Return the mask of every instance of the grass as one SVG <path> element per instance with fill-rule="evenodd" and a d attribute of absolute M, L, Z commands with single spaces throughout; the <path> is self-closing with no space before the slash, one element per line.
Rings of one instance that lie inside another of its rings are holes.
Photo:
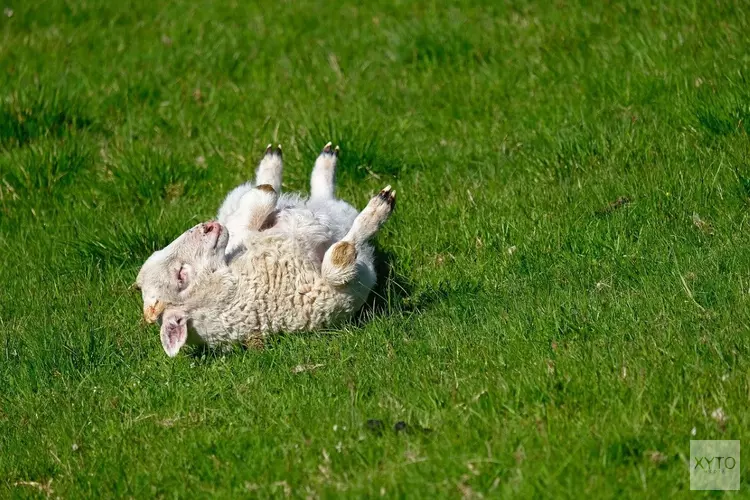
<path fill-rule="evenodd" d="M 385 2 L 343 5 L 318 2 L 81 2 L 8 0 L 0 25 L 0 497 L 386 496 L 390 497 L 483 496 L 673 496 L 689 490 L 689 439 L 750 439 L 750 227 L 750 22 L 745 2 L 503 2 Z M 304 190 L 314 157 L 328 139 L 342 145 L 339 195 L 359 206 L 388 182 L 400 192 L 398 210 L 378 238 L 389 263 L 381 277 L 380 298 L 358 321 L 331 331 L 275 339 L 262 351 L 164 356 L 155 328 L 141 324 L 140 299 L 129 288 L 143 259 L 197 221 L 211 219 L 225 191 L 249 177 L 267 142 L 282 142 L 286 154 L 285 190 Z M 392 430 L 399 420 L 408 423 L 410 432 Z M 711 417 L 719 407 L 727 418 Z"/>

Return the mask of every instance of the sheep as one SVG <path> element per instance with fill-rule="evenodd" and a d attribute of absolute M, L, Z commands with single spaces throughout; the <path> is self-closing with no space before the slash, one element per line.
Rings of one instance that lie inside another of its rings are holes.
<path fill-rule="evenodd" d="M 217 220 L 197 224 L 147 259 L 138 273 L 136 284 L 142 293 L 144 319 L 149 323 L 159 323 L 162 345 L 167 355 L 174 358 L 185 344 L 200 344 L 215 348 L 238 343 L 257 345 L 273 333 L 310 331 L 335 325 L 353 316 L 363 305 L 376 282 L 373 248 L 369 242 L 389 217 L 395 205 L 395 191 L 388 186 L 379 192 L 360 213 L 346 202 L 335 197 L 335 172 L 339 151 L 328 143 L 315 162 L 311 177 L 309 199 L 297 194 L 281 193 L 282 149 L 269 146 L 257 169 L 255 181 L 242 184 L 229 193 L 218 211 Z"/>

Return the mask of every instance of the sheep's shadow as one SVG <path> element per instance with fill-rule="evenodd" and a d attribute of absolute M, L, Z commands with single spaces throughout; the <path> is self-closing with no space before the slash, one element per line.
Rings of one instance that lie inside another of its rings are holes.
<path fill-rule="evenodd" d="M 360 327 L 376 317 L 403 312 L 411 312 L 422 309 L 432 302 L 429 298 L 416 302 L 411 298 L 415 287 L 408 277 L 398 271 L 395 264 L 395 253 L 375 247 L 375 264 L 377 281 L 367 300 L 353 320 L 353 324 Z"/>

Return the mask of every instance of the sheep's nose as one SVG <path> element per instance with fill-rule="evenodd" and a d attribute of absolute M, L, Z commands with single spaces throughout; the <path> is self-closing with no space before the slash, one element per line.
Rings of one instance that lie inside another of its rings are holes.
<path fill-rule="evenodd" d="M 215 231 L 219 229 L 220 225 L 218 222 L 212 221 L 213 222 L 208 222 L 204 224 L 203 228 L 203 232 L 204 234 L 208 234 Z"/>
<path fill-rule="evenodd" d="M 152 304 L 146 304 L 144 307 L 144 319 L 146 322 L 151 324 L 156 323 L 159 317 L 165 310 L 166 306 L 163 302 L 157 300 Z"/>

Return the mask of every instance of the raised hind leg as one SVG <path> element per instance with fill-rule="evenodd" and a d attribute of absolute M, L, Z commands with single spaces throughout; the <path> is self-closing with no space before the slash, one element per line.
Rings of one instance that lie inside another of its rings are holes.
<path fill-rule="evenodd" d="M 329 283 L 337 286 L 344 285 L 353 281 L 365 279 L 370 282 L 368 288 L 374 285 L 374 273 L 370 246 L 365 244 L 374 236 L 390 215 L 395 205 L 395 191 L 389 185 L 371 200 L 367 206 L 355 219 L 351 228 L 342 240 L 335 243 L 326 251 L 322 264 L 322 274 Z M 363 271 L 369 276 L 357 276 Z M 365 257 L 365 253 L 368 261 L 364 262 L 360 257 Z"/>
<path fill-rule="evenodd" d="M 311 176 L 311 199 L 333 199 L 335 192 L 335 172 L 338 159 L 339 150 L 338 146 L 332 149 L 332 143 L 328 142 L 316 160 Z"/>

